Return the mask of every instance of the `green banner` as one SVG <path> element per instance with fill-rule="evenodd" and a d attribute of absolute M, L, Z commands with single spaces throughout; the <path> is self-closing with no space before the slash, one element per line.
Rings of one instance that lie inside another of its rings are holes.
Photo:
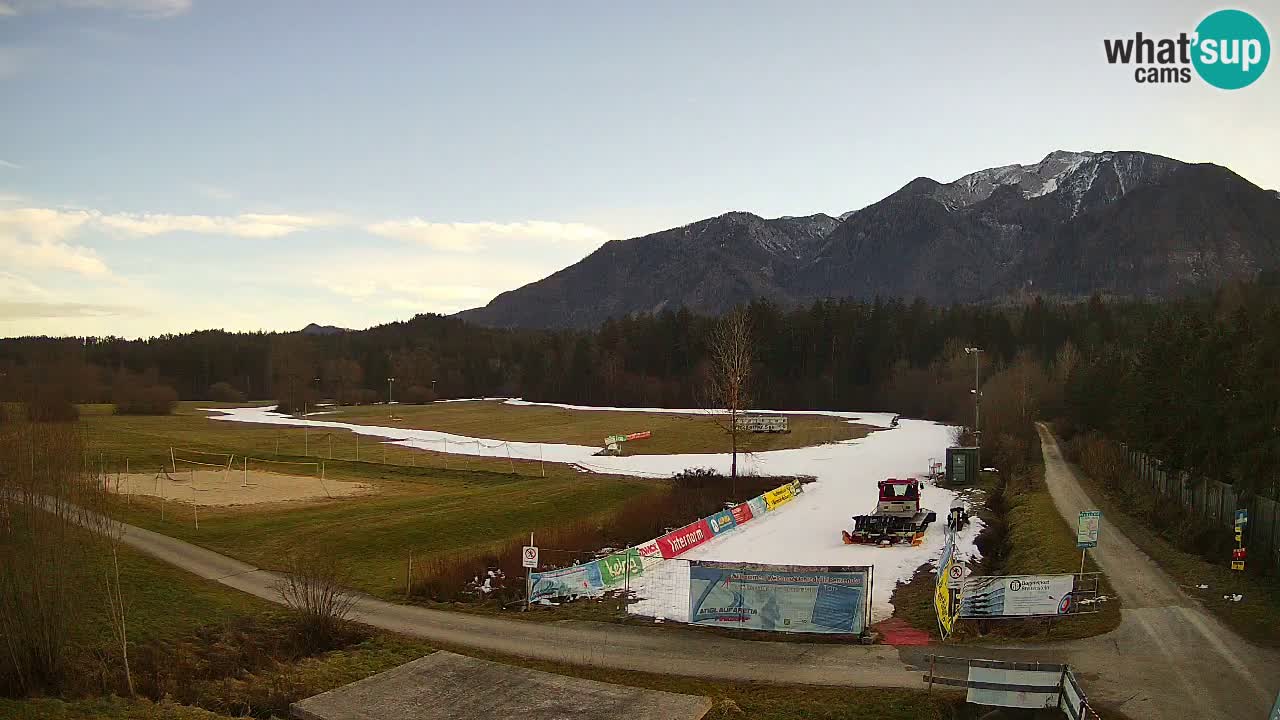
<path fill-rule="evenodd" d="M 621 553 L 608 556 L 598 559 L 602 579 L 605 587 L 611 587 L 623 585 L 628 575 L 628 561 L 630 565 L 629 576 L 635 577 L 643 574 L 643 564 L 642 559 L 637 549 L 632 548 L 625 555 Z"/>

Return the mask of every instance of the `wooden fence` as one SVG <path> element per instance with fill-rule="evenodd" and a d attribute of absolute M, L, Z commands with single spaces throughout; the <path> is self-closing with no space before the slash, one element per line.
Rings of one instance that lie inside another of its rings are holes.
<path fill-rule="evenodd" d="M 1205 521 L 1229 528 L 1233 527 L 1235 509 L 1248 509 L 1248 521 L 1244 536 L 1250 559 L 1268 564 L 1273 567 L 1280 567 L 1280 503 L 1260 495 L 1240 499 L 1232 485 L 1201 478 L 1193 478 L 1185 473 L 1168 472 L 1162 469 L 1160 461 L 1121 444 L 1126 459 L 1132 471 L 1126 478 L 1129 492 L 1157 492 L 1163 496 L 1175 500 L 1193 514 Z"/>

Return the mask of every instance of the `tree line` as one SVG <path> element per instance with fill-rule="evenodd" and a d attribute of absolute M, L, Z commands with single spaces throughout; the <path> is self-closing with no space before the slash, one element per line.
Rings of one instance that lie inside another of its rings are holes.
<path fill-rule="evenodd" d="M 760 300 L 742 309 L 751 332 L 751 406 L 779 409 L 866 409 L 971 425 L 975 359 L 964 348 L 980 347 L 984 440 L 993 442 L 1000 433 L 1029 437 L 1029 418 L 1059 418 L 1068 432 L 1093 429 L 1138 446 L 1173 467 L 1253 488 L 1270 487 L 1280 455 L 1280 384 L 1275 361 L 1280 344 L 1280 280 L 1264 275 L 1255 282 L 1231 284 L 1212 294 L 1168 303 L 1091 298 L 1082 302 L 937 307 L 924 302 L 827 300 L 793 310 Z M 718 319 L 680 310 L 611 319 L 592 330 L 504 330 L 474 326 L 452 317 L 427 314 L 365 330 L 326 335 L 205 331 L 136 340 L 116 338 L 20 338 L 0 341 L 0 400 L 53 394 L 69 402 L 108 402 L 128 388 L 165 387 L 181 399 L 272 400 L 288 411 L 323 398 L 346 404 L 380 401 L 425 402 L 440 398 L 519 395 L 529 400 L 617 406 L 699 407 L 714 364 L 710 345 Z"/>

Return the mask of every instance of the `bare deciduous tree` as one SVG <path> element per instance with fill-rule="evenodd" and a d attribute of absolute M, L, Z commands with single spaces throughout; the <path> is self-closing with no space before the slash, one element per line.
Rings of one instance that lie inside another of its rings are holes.
<path fill-rule="evenodd" d="M 304 641 L 314 650 L 327 649 L 332 646 L 346 622 L 356 599 L 345 587 L 346 575 L 335 558 L 314 553 L 293 555 L 288 558 L 287 571 L 277 584 L 277 589 L 287 606 L 294 614 Z"/>
<path fill-rule="evenodd" d="M 745 308 L 737 308 L 722 317 L 713 328 L 708 339 L 709 363 L 705 380 L 705 398 L 710 408 L 725 412 L 712 412 L 711 417 L 730 437 L 731 455 L 731 477 L 736 491 L 739 415 L 749 406 L 753 355 L 750 321 Z"/>

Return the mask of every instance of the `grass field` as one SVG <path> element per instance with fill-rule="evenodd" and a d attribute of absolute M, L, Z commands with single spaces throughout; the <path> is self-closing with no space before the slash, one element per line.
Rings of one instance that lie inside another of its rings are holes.
<path fill-rule="evenodd" d="M 504 405 L 500 400 L 389 406 L 396 419 L 390 419 L 388 405 L 343 407 L 321 416 L 325 419 L 357 424 L 436 430 L 467 436 L 512 441 L 562 443 L 602 447 L 607 436 L 648 430 L 654 434 L 651 438 L 622 444 L 623 454 L 661 454 L 727 452 L 730 441 L 724 431 L 707 416 L 598 410 L 571 410 L 553 407 Z M 834 417 L 805 415 L 789 416 L 789 433 L 741 433 L 739 439 L 742 450 L 749 452 L 796 448 L 862 437 L 873 429 Z"/>
<path fill-rule="evenodd" d="M 630 498 L 662 491 L 660 482 L 578 472 L 564 465 L 547 464 L 544 471 L 538 464 L 475 459 L 469 465 L 454 461 L 449 469 L 427 463 L 428 454 L 398 449 L 388 463 L 324 460 L 328 478 L 370 483 L 376 494 L 333 500 L 200 509 L 198 531 L 190 506 L 167 502 L 161 519 L 161 502 L 153 498 L 116 499 L 123 520 L 271 569 L 282 569 L 284 556 L 295 550 L 324 553 L 339 559 L 351 571 L 353 583 L 361 590 L 386 598 L 403 597 L 406 560 L 411 551 L 417 559 L 494 547 L 533 530 L 585 518 L 602 517 Z M 301 461 L 305 439 L 297 430 L 209 420 L 195 408 L 206 404 L 187 403 L 174 416 L 115 416 L 108 409 L 88 408 L 81 413 L 90 449 L 89 463 L 99 463 L 109 471 L 121 468 L 127 458 L 133 472 L 169 464 L 169 446 Z M 414 465 L 405 458 L 417 455 Z"/>

